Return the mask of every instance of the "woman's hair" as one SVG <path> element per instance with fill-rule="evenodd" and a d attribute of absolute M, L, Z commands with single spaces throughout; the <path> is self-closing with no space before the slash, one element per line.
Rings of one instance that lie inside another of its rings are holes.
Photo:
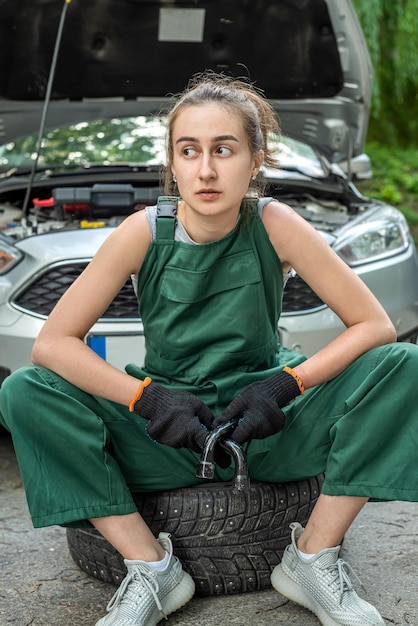
<path fill-rule="evenodd" d="M 269 137 L 272 132 L 278 140 L 280 133 L 280 129 L 276 113 L 259 90 L 247 80 L 232 77 L 207 70 L 192 77 L 184 91 L 176 96 L 172 107 L 168 115 L 167 134 L 167 162 L 164 178 L 165 194 L 170 195 L 177 195 L 178 191 L 171 172 L 173 153 L 172 137 L 174 124 L 182 108 L 210 103 L 218 103 L 232 114 L 241 119 L 251 153 L 255 156 L 260 150 L 264 150 L 264 163 L 268 166 L 277 168 L 278 164 L 275 155 L 275 151 L 269 146 Z M 254 182 L 254 191 L 260 194 L 264 191 L 265 183 L 260 173 Z"/>

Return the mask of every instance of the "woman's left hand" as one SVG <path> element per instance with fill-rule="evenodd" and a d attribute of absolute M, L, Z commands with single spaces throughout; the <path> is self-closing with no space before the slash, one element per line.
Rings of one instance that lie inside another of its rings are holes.
<path fill-rule="evenodd" d="M 253 439 L 263 439 L 282 430 L 285 424 L 285 417 L 281 408 L 302 393 L 294 377 L 285 370 L 262 381 L 258 381 L 251 384 L 229 404 L 221 416 L 215 419 L 213 426 L 214 428 L 231 420 L 237 419 L 237 424 L 229 438 L 237 443 L 242 444 Z"/>

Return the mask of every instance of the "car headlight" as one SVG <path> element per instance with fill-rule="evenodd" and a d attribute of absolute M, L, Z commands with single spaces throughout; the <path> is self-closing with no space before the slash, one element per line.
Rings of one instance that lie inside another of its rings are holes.
<path fill-rule="evenodd" d="M 408 248 L 410 239 L 408 225 L 402 213 L 392 207 L 384 207 L 375 211 L 345 231 L 337 240 L 334 245 L 334 249 L 345 262 L 352 267 L 366 263 L 381 260 L 399 254 Z"/>
<path fill-rule="evenodd" d="M 0 275 L 7 273 L 14 266 L 24 257 L 21 251 L 12 245 L 0 238 Z"/>

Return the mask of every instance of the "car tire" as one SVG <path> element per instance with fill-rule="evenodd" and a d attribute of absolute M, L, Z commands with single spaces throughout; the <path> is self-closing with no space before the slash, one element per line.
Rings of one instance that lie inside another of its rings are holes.
<path fill-rule="evenodd" d="M 196 583 L 196 595 L 209 596 L 238 593 L 259 590 L 270 587 L 270 575 L 273 568 L 280 560 L 290 537 L 289 524 L 295 521 L 305 524 L 320 493 L 323 475 L 297 482 L 279 483 L 252 482 L 248 489 L 237 491 L 231 483 L 209 483 L 175 490 L 134 495 L 138 510 L 156 536 L 162 531 L 171 533 L 174 551 Z M 122 557 L 96 530 L 67 528 L 67 540 L 70 554 L 77 565 L 88 574 L 100 580 L 118 585 L 127 573 Z"/>

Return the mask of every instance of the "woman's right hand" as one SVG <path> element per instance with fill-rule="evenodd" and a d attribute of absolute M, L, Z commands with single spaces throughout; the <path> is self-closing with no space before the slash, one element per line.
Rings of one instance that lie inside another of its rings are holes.
<path fill-rule="evenodd" d="M 133 405 L 133 411 L 142 417 L 148 419 L 147 430 L 150 437 L 157 442 L 175 448 L 189 448 L 197 452 L 201 452 L 207 435 L 212 428 L 214 417 L 209 408 L 197 397 L 188 391 L 172 391 L 152 381 L 147 385 L 143 387 L 141 396 Z"/>

